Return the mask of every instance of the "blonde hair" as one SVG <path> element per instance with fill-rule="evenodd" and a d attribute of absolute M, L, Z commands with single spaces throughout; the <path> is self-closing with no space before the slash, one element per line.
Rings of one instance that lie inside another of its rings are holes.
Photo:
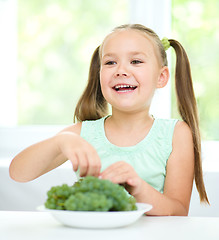
<path fill-rule="evenodd" d="M 183 120 L 187 123 L 191 130 L 193 137 L 195 164 L 195 181 L 197 189 L 198 190 L 201 202 L 205 202 L 209 203 L 206 192 L 203 179 L 201 155 L 201 141 L 197 107 L 192 80 L 189 60 L 185 51 L 181 44 L 177 41 L 169 38 L 170 45 L 174 48 L 176 55 L 175 84 L 177 99 L 178 110 Z M 108 112 L 107 103 L 101 92 L 99 71 L 100 73 L 100 52 L 101 46 L 98 46 L 94 52 L 91 61 L 87 85 L 75 109 L 74 120 L 82 121 L 87 120 L 95 120 L 106 116 Z M 127 30 L 129 29 L 139 31 L 146 34 L 153 42 L 157 50 L 163 66 L 168 66 L 167 56 L 161 41 L 156 33 L 151 29 L 139 24 L 127 24 L 115 28 L 113 32 L 121 30 Z"/>

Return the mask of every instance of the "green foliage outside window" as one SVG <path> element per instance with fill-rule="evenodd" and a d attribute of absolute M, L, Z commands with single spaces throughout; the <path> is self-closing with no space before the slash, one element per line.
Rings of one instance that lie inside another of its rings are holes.
<path fill-rule="evenodd" d="M 18 7 L 18 75 L 18 125 L 43 124 L 71 124 L 73 120 L 74 107 L 85 86 L 87 79 L 90 60 L 92 54 L 95 49 L 102 41 L 105 35 L 114 28 L 117 24 L 127 23 L 128 15 L 128 6 L 126 0 L 95 1 L 85 0 L 66 0 L 62 1 L 56 0 L 30 0 L 32 1 L 18 0 Z"/>
<path fill-rule="evenodd" d="M 218 79 L 219 53 L 219 45 L 218 47 L 219 37 L 218 29 L 219 23 L 219 0 L 193 0 L 173 0 L 172 3 L 173 8 L 172 17 L 172 24 L 173 36 L 180 41 L 186 50 L 190 60 L 195 92 L 198 104 L 199 113 L 202 138 L 205 140 L 219 140 L 219 83 Z M 172 100 L 172 113 L 175 118 L 177 115 L 175 97 L 173 93 Z"/>
<path fill-rule="evenodd" d="M 115 26 L 129 22 L 129 0 L 106 0 L 98 1 L 82 0 L 78 1 L 70 0 L 59 1 L 55 0 L 34 0 L 30 1 L 18 0 L 18 107 L 18 125 L 51 124 L 72 124 L 74 107 L 86 84 L 90 59 L 93 51 L 102 41 L 105 35 Z M 199 108 L 202 136 L 204 140 L 219 140 L 219 85 L 218 81 L 219 51 L 219 35 L 217 29 L 219 25 L 219 0 L 172 0 L 172 37 L 178 39 L 185 48 L 190 59 L 195 90 Z M 177 117 L 175 95 L 172 93 L 172 117 Z"/>

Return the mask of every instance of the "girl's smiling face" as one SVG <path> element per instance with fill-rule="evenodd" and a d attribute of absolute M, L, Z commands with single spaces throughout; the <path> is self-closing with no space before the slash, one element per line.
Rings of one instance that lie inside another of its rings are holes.
<path fill-rule="evenodd" d="M 101 63 L 100 76 L 100 82 L 103 95 L 107 101 L 111 104 L 113 108 L 125 111 L 135 111 L 149 109 L 154 92 L 156 88 L 165 86 L 161 84 L 161 83 L 167 72 L 169 74 L 167 67 L 162 67 L 162 66 L 159 60 L 157 51 L 151 40 L 145 34 L 135 30 L 121 30 L 113 33 L 106 37 L 101 48 L 100 59 Z"/>

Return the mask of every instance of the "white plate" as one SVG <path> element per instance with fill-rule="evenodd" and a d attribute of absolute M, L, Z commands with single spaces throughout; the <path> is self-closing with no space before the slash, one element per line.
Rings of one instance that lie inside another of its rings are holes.
<path fill-rule="evenodd" d="M 103 212 L 87 211 L 74 211 L 60 210 L 56 210 L 48 209 L 43 206 L 38 207 L 37 210 L 42 211 L 50 212 L 58 221 L 67 226 L 81 228 L 109 228 L 122 227 L 133 223 L 139 219 L 144 213 L 152 209 L 152 206 L 148 204 L 142 203 L 137 203 L 136 206 L 137 206 L 137 210 L 131 211 Z"/>

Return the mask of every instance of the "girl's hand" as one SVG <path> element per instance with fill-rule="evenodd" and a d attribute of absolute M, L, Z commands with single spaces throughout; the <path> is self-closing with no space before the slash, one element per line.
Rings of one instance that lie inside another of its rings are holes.
<path fill-rule="evenodd" d="M 76 171 L 80 168 L 80 176 L 83 177 L 89 175 L 98 177 L 100 173 L 101 166 L 101 162 L 99 157 L 95 149 L 90 144 L 77 134 L 72 132 L 62 132 L 57 135 L 57 139 L 58 146 L 60 150 L 65 156 L 65 157 L 71 161 L 73 166 L 73 170 Z"/>
<path fill-rule="evenodd" d="M 135 171 L 133 167 L 129 164 L 123 161 L 119 161 L 111 165 L 103 171 L 100 175 L 101 178 L 103 179 L 107 179 L 113 182 L 114 183 L 123 184 L 126 189 L 130 194 L 134 196 L 140 193 L 141 192 L 141 188 L 143 184 L 143 181 L 138 175 Z"/>

